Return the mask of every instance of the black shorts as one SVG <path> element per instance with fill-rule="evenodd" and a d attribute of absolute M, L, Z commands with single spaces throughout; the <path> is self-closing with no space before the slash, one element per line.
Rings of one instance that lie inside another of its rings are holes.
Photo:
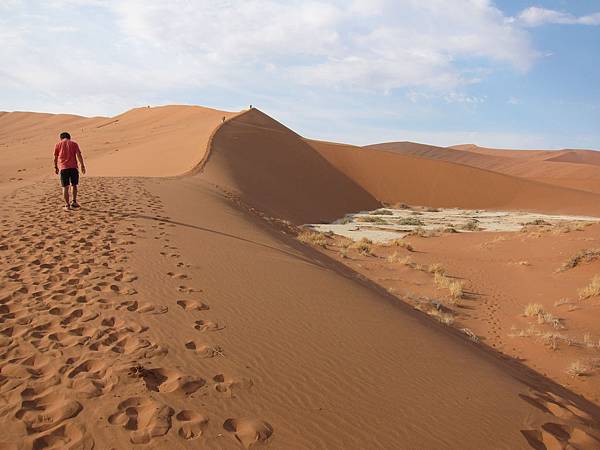
<path fill-rule="evenodd" d="M 62 188 L 70 185 L 77 186 L 79 179 L 79 174 L 78 169 L 74 168 L 70 168 L 68 169 L 64 169 L 60 170 L 60 177 Z"/>

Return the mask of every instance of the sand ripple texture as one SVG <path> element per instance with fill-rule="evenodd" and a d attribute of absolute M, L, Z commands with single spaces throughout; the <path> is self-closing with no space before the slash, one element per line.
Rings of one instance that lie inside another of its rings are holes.
<path fill-rule="evenodd" d="M 123 444 L 145 448 L 195 448 L 209 437 L 213 441 L 211 448 L 246 447 L 269 440 L 273 432 L 271 425 L 259 418 L 232 417 L 228 410 L 229 392 L 234 388 L 239 396 L 253 384 L 250 380 L 238 381 L 222 374 L 230 369 L 218 367 L 223 352 L 216 337 L 210 341 L 202 340 L 203 331 L 216 336 L 224 328 L 215 317 L 208 316 L 209 304 L 198 298 L 198 290 L 180 285 L 189 278 L 184 272 L 186 265 L 168 239 L 168 228 L 161 220 L 162 202 L 146 190 L 142 180 L 87 178 L 82 188 L 82 210 L 69 212 L 61 211 L 57 185 L 47 182 L 20 189 L 3 199 L 0 223 L 0 397 L 1 449 L 64 449 L 123 448 Z M 142 265 L 141 273 L 132 270 L 130 258 L 142 240 L 161 263 Z M 154 331 L 159 321 L 176 314 L 173 319 L 190 332 L 185 340 Z M 199 364 L 173 368 L 179 352 L 198 361 L 214 360 L 215 369 L 202 372 Z M 143 276 L 154 278 L 144 283 Z"/>

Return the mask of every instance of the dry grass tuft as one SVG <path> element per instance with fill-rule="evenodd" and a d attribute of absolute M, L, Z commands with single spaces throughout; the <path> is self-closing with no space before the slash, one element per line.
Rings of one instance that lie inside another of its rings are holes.
<path fill-rule="evenodd" d="M 365 256 L 372 256 L 372 249 L 371 245 L 364 243 L 360 244 L 356 247 L 356 248 L 360 254 L 361 254 Z"/>
<path fill-rule="evenodd" d="M 592 337 L 591 333 L 585 333 L 583 337 L 583 345 L 588 348 L 595 348 L 599 346 L 600 342 L 595 342 Z"/>
<path fill-rule="evenodd" d="M 560 342 L 565 342 L 569 345 L 571 345 L 571 340 L 566 336 L 559 333 L 552 332 L 549 332 L 539 335 L 543 343 L 548 346 L 553 350 L 558 350 Z"/>
<path fill-rule="evenodd" d="M 372 248 L 373 243 L 370 239 L 366 238 L 364 238 L 359 241 L 352 244 L 350 247 L 357 250 L 359 253 L 365 256 L 371 256 L 373 255 Z"/>
<path fill-rule="evenodd" d="M 428 272 L 433 274 L 438 273 L 442 274 L 443 276 L 446 272 L 446 269 L 439 263 L 433 263 L 428 266 Z"/>
<path fill-rule="evenodd" d="M 453 324 L 455 320 L 455 319 L 454 315 L 448 312 L 445 312 L 440 310 L 436 308 L 435 308 L 428 312 L 430 316 L 434 317 L 440 322 L 444 324 L 449 326 Z"/>
<path fill-rule="evenodd" d="M 419 219 L 415 217 L 405 217 L 407 218 L 402 218 L 397 220 L 397 224 L 401 225 L 412 226 L 423 226 L 424 222 Z"/>
<path fill-rule="evenodd" d="M 545 312 L 544 311 L 543 306 L 540 304 L 535 303 L 535 304 L 529 303 L 526 307 L 524 311 L 524 315 L 527 317 L 536 317 L 540 314 Z"/>
<path fill-rule="evenodd" d="M 403 265 L 413 268 L 414 268 L 416 267 L 416 263 L 411 260 L 413 259 L 409 256 L 405 256 L 400 258 L 396 261 Z"/>
<path fill-rule="evenodd" d="M 449 326 L 453 324 L 455 320 L 455 317 L 451 311 L 445 308 L 441 302 L 427 298 L 420 298 L 412 294 L 407 294 L 407 298 L 414 301 L 416 303 L 414 307 L 419 310 L 424 312 L 442 323 Z"/>
<path fill-rule="evenodd" d="M 379 217 L 373 216 L 362 216 L 357 219 L 359 222 L 372 223 L 383 225 L 385 225 L 389 224 L 387 221 Z"/>
<path fill-rule="evenodd" d="M 536 219 L 534 220 L 526 223 L 523 225 L 540 226 L 546 226 L 551 225 L 550 223 L 542 219 Z"/>
<path fill-rule="evenodd" d="M 562 298 L 555 302 L 554 304 L 555 308 L 557 306 L 567 305 L 571 304 L 571 300 L 567 298 Z"/>
<path fill-rule="evenodd" d="M 460 330 L 472 341 L 476 343 L 480 342 L 479 341 L 479 338 L 477 337 L 473 331 L 468 328 L 464 328 Z"/>
<path fill-rule="evenodd" d="M 578 291 L 579 296 L 580 300 L 598 296 L 600 295 L 600 275 L 596 275 L 591 281 L 590 284 L 583 288 Z"/>
<path fill-rule="evenodd" d="M 556 329 L 563 329 L 564 326 L 560 318 L 555 317 L 554 315 L 544 310 L 543 306 L 541 304 L 534 303 L 526 305 L 524 312 L 524 316 L 537 318 L 538 324 L 547 324 L 551 325 Z"/>
<path fill-rule="evenodd" d="M 583 263 L 588 263 L 600 258 L 600 249 L 585 249 L 580 251 L 567 260 L 559 269 L 559 271 L 565 271 L 574 268 L 579 265 Z"/>
<path fill-rule="evenodd" d="M 562 323 L 561 319 L 558 318 L 547 312 L 542 312 L 537 316 L 538 320 L 538 323 L 543 324 L 548 324 L 553 326 L 553 328 L 558 329 L 563 329 L 564 327 Z"/>
<path fill-rule="evenodd" d="M 463 286 L 462 282 L 457 281 L 453 281 L 449 284 L 448 288 L 450 296 L 451 299 L 456 302 L 464 297 L 464 293 Z"/>
<path fill-rule="evenodd" d="M 413 253 L 414 249 L 411 244 L 401 239 L 395 239 L 391 241 L 390 241 L 385 245 L 390 246 L 397 246 L 403 248 Z"/>
<path fill-rule="evenodd" d="M 297 239 L 302 242 L 317 246 L 326 247 L 327 243 L 326 236 L 322 233 L 312 230 L 303 230 L 297 235 Z"/>
<path fill-rule="evenodd" d="M 479 231 L 480 229 L 479 225 L 479 221 L 475 219 L 472 219 L 460 227 L 462 230 L 469 231 Z"/>
<path fill-rule="evenodd" d="M 439 288 L 444 288 L 448 289 L 450 295 L 450 299 L 455 302 L 464 297 L 463 283 L 459 281 L 450 279 L 443 273 L 438 272 L 434 272 L 434 284 Z"/>
<path fill-rule="evenodd" d="M 369 214 L 374 215 L 392 215 L 395 214 L 391 211 L 387 209 L 379 209 L 369 213 Z"/>
<path fill-rule="evenodd" d="M 426 238 L 435 237 L 440 236 L 438 232 L 434 230 L 428 230 L 421 227 L 417 227 L 408 234 L 411 236 L 416 236 Z"/>
<path fill-rule="evenodd" d="M 402 256 L 396 252 L 393 253 L 387 257 L 387 261 L 390 263 L 395 263 L 399 261 Z"/>
<path fill-rule="evenodd" d="M 523 225 L 521 232 L 530 233 L 531 236 L 536 237 L 541 237 L 543 233 L 563 234 L 575 231 L 583 231 L 588 226 L 593 224 L 592 222 L 572 221 L 573 222 L 562 221 L 552 224 L 542 221 L 534 221 Z M 539 224 L 533 224 L 537 222 Z"/>
<path fill-rule="evenodd" d="M 585 364 L 578 360 L 570 364 L 570 365 L 567 370 L 567 373 L 572 376 L 584 376 L 589 374 L 590 370 L 589 366 Z"/>

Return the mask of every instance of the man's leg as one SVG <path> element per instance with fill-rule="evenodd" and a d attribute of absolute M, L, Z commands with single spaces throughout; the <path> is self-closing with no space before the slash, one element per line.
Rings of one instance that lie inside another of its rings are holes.
<path fill-rule="evenodd" d="M 63 196 L 66 204 L 68 207 L 70 204 L 70 198 L 69 189 L 69 185 L 67 185 L 62 187 L 63 192 Z"/>
<path fill-rule="evenodd" d="M 70 182 L 72 186 L 73 194 L 73 201 L 71 205 L 71 206 L 75 208 L 79 208 L 79 204 L 77 203 L 78 185 L 79 177 L 79 173 L 77 169 L 73 169 L 71 172 L 71 177 Z"/>

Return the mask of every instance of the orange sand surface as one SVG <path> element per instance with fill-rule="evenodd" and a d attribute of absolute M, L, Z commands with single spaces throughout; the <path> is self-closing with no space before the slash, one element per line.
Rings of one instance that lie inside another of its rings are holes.
<path fill-rule="evenodd" d="M 521 301 L 538 301 L 554 312 L 553 302 L 593 275 L 594 262 L 554 276 L 546 273 L 579 248 L 595 244 L 597 227 L 565 236 L 539 231 L 540 237 L 520 235 L 487 246 L 479 233 L 414 240 L 415 260 L 445 264 L 450 275 L 463 279 L 474 298 L 461 300 L 466 312 L 456 315 L 479 339 L 419 312 L 400 288 L 431 284 L 430 275 L 414 268 L 373 266 L 337 256 L 337 250 L 317 249 L 296 239 L 299 224 L 331 220 L 353 210 L 377 208 L 383 202 L 466 205 L 598 214 L 597 195 L 444 161 L 352 148 L 334 149 L 302 138 L 256 109 L 236 114 L 196 107 L 139 108 L 110 119 L 27 113 L 0 114 L 0 152 L 7 155 L 0 166 L 0 394 L 1 448 L 139 449 L 210 448 L 337 449 L 358 448 L 470 448 L 485 449 L 597 448 L 600 444 L 600 408 L 596 405 L 595 375 L 567 379 L 552 372 L 578 349 L 554 350 L 558 362 L 527 366 L 531 354 L 553 354 L 532 338 L 506 338 L 507 326 L 526 327 L 532 319 L 520 318 Z M 51 158 L 57 134 L 66 129 L 81 146 L 90 172 L 81 181 L 81 210 L 63 212 Z M 593 326 L 594 298 L 563 318 L 575 334 Z M 507 261 L 526 257 L 532 266 L 509 266 Z M 398 286 L 392 291 L 380 274 L 385 270 Z M 420 287 L 410 287 L 415 296 L 426 295 Z M 508 276 L 493 272 L 506 267 Z"/>

